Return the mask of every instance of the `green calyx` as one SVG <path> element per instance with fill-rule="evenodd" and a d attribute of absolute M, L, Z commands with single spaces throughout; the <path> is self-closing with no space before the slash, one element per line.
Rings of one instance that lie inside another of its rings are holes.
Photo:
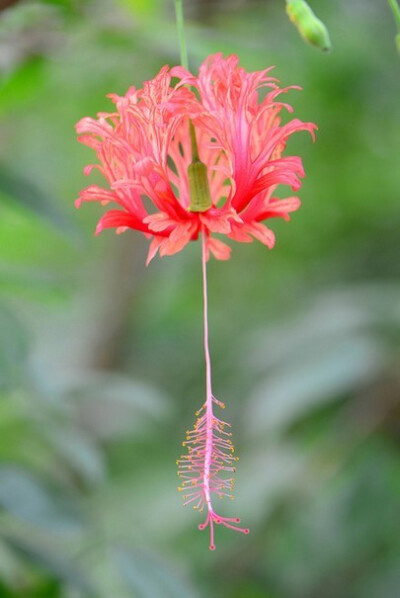
<path fill-rule="evenodd" d="M 190 122 L 190 133 L 192 149 L 192 161 L 188 168 L 188 172 L 190 197 L 189 211 L 196 212 L 203 212 L 208 210 L 212 205 L 208 179 L 207 167 L 199 158 L 197 143 L 195 129 L 192 122 Z"/>
<path fill-rule="evenodd" d="M 327 29 L 323 22 L 316 16 L 308 4 L 305 0 L 286 0 L 286 10 L 290 19 L 296 26 L 299 32 L 305 41 L 323 51 L 329 51 L 331 48 L 331 44 L 329 34 Z"/>

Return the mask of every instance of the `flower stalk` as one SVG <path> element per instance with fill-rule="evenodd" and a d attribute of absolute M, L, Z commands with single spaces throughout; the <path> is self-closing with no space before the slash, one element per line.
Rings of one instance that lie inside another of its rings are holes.
<path fill-rule="evenodd" d="M 396 43 L 397 50 L 400 56 L 400 7 L 397 1 L 398 0 L 388 0 L 389 2 L 390 7 L 393 13 L 398 32 L 395 39 Z"/>
<path fill-rule="evenodd" d="M 400 34 L 400 8 L 398 4 L 397 0 L 388 0 L 394 16 L 397 26 L 399 32 Z"/>
<path fill-rule="evenodd" d="M 175 6 L 176 20 L 178 35 L 180 50 L 180 57 L 181 65 L 186 69 L 188 69 L 188 59 L 186 43 L 184 33 L 184 25 L 183 4 L 183 0 L 175 0 Z"/>

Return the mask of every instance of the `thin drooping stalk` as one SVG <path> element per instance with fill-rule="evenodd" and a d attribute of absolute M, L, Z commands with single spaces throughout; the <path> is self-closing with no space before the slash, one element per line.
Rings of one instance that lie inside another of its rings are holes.
<path fill-rule="evenodd" d="M 180 53 L 181 65 L 186 69 L 188 69 L 188 58 L 186 45 L 184 33 L 184 27 L 183 4 L 183 0 L 175 0 L 175 6 L 176 20 L 178 35 L 180 49 Z"/>
<path fill-rule="evenodd" d="M 400 34 L 400 8 L 398 3 L 397 0 L 388 0 L 394 16 L 397 26 L 399 32 Z"/>
<path fill-rule="evenodd" d="M 184 492 L 184 505 L 190 504 L 201 513 L 205 508 L 207 512 L 206 520 L 198 526 L 201 531 L 210 526 L 210 549 L 215 550 L 214 533 L 214 524 L 220 524 L 231 529 L 245 533 L 250 531 L 246 528 L 238 528 L 239 518 L 222 517 L 215 512 L 213 504 L 213 498 L 233 498 L 232 494 L 234 481 L 234 477 L 227 477 L 236 471 L 235 463 L 238 459 L 234 454 L 234 449 L 231 439 L 230 425 L 214 415 L 214 404 L 223 409 L 225 405 L 213 396 L 212 390 L 208 327 L 207 259 L 207 237 L 203 229 L 202 236 L 203 313 L 204 325 L 204 345 L 206 372 L 206 399 L 200 410 L 196 413 L 197 419 L 193 429 L 186 432 L 186 440 L 182 445 L 188 447 L 188 454 L 183 456 L 177 461 L 179 477 L 183 480 L 179 490 Z"/>

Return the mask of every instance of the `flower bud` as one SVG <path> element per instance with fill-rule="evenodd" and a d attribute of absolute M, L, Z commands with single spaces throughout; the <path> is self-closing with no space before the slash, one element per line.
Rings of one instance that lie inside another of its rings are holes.
<path fill-rule="evenodd" d="M 290 19 L 296 26 L 299 32 L 305 41 L 318 48 L 324 51 L 327 51 L 331 49 L 331 44 L 329 34 L 327 29 L 323 22 L 319 19 L 316 16 L 305 0 L 287 0 L 287 5 L 286 10 Z"/>

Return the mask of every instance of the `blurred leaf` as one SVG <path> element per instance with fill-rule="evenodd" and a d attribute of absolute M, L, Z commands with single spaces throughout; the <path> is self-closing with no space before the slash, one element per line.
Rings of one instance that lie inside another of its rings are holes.
<path fill-rule="evenodd" d="M 12 466 L 2 465 L 0 469 L 0 506 L 10 514 L 21 520 L 52 532 L 63 533 L 75 533 L 82 530 L 82 519 L 73 506 L 63 497 L 52 494 L 30 473 L 24 469 Z"/>
<path fill-rule="evenodd" d="M 159 0 L 119 0 L 123 6 L 125 6 L 132 11 L 133 14 L 148 17 L 153 17 L 162 10 L 162 2 Z"/>
<path fill-rule="evenodd" d="M 397 285 L 378 285 L 370 284 L 363 287 L 355 286 L 329 292 L 317 298 L 302 312 L 269 330 L 262 330 L 251 336 L 251 347 L 247 352 L 248 367 L 264 375 L 250 399 L 248 412 L 252 431 L 270 431 L 289 425 L 318 406 L 337 399 L 372 380 L 382 369 L 388 357 L 392 352 L 393 338 L 399 338 L 400 320 L 396 300 L 399 290 Z"/>
<path fill-rule="evenodd" d="M 39 56 L 33 56 L 26 60 L 12 71 L 7 77 L 4 77 L 0 84 L 0 113 L 4 113 L 11 108 L 14 110 L 21 104 L 26 104 L 26 102 L 33 99 L 41 94 L 45 79 L 44 76 L 44 58 Z"/>
<path fill-rule="evenodd" d="M 153 557 L 136 551 L 119 548 L 114 550 L 114 560 L 122 578 L 128 587 L 134 591 L 137 598 L 195 598 L 199 595 L 178 577 L 175 573 L 168 568 L 166 564 L 159 561 Z"/>
<path fill-rule="evenodd" d="M 26 372 L 29 340 L 27 331 L 13 312 L 4 305 L 0 303 L 0 390 L 7 390 L 12 388 L 21 384 L 26 376 Z"/>
<path fill-rule="evenodd" d="M 313 350 L 305 350 L 295 359 L 261 382 L 250 399 L 248 409 L 252 433 L 279 429 L 288 425 L 314 408 L 329 401 L 335 400 L 356 387 L 369 381 L 380 371 L 384 362 L 384 354 L 380 345 L 369 338 L 360 336 L 338 341 L 331 345 L 327 343 L 325 347 L 317 347 Z"/>
<path fill-rule="evenodd" d="M 50 579 L 52 580 L 45 580 L 38 584 L 37 583 L 35 587 L 31 592 L 31 598 L 60 598 L 64 592 L 61 582 L 58 580 Z"/>
<path fill-rule="evenodd" d="M 3 598 L 16 598 L 16 595 L 5 585 L 0 581 L 0 596 Z"/>
<path fill-rule="evenodd" d="M 58 455 L 65 459 L 84 480 L 92 484 L 96 484 L 103 480 L 105 471 L 102 455 L 95 442 L 91 439 L 89 435 L 82 432 L 76 428 L 53 425 L 47 432 L 53 446 Z"/>
<path fill-rule="evenodd" d="M 28 209 L 50 222 L 60 230 L 65 233 L 76 233 L 75 227 L 70 219 L 58 209 L 56 202 L 49 198 L 31 182 L 17 176 L 8 172 L 5 167 L 0 165 L 0 196 L 14 202 L 20 206 Z"/>
<path fill-rule="evenodd" d="M 56 7 L 61 8 L 68 12 L 73 14 L 77 12 L 78 9 L 82 9 L 83 5 L 88 4 L 91 0 L 41 0 L 41 3 L 51 5 Z"/>
<path fill-rule="evenodd" d="M 79 413 L 79 419 L 96 437 L 109 439 L 126 434 L 146 435 L 151 425 L 164 419 L 170 414 L 171 400 L 166 394 L 153 385 L 139 381 L 121 373 L 74 370 L 65 370 L 58 373 L 56 382 L 57 392 L 79 398 L 77 405 Z"/>
<path fill-rule="evenodd" d="M 6 582 L 11 585 L 13 581 L 18 578 L 21 574 L 20 568 L 17 559 L 8 546 L 0 536 L 0 579 Z M 1 592 L 2 588 L 0 584 L 0 596 L 2 596 Z"/>
<path fill-rule="evenodd" d="M 95 592 L 91 582 L 85 576 L 70 560 L 60 555 L 56 555 L 53 550 L 45 549 L 36 545 L 35 546 L 17 537 L 7 534 L 2 536 L 7 545 L 19 556 L 29 563 L 49 573 L 57 579 L 71 586 L 73 586 L 83 591 L 89 596 L 93 596 Z"/>

